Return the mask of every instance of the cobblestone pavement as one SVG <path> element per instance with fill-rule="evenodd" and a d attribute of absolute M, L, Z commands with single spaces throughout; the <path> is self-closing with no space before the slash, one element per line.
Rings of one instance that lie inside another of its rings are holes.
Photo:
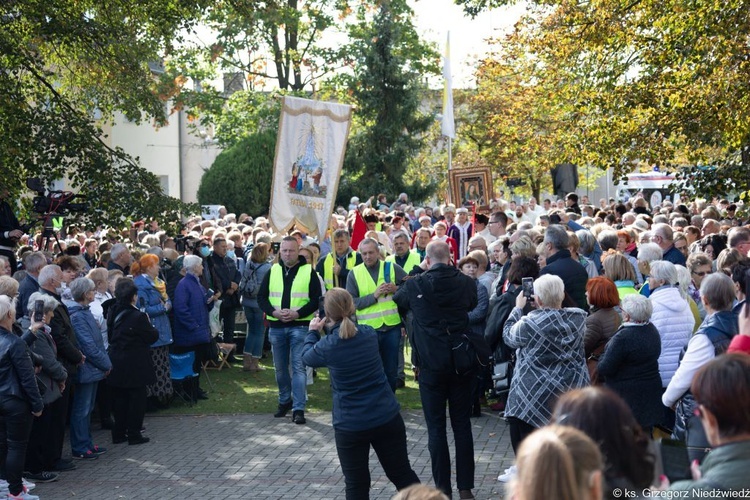
<path fill-rule="evenodd" d="M 307 425 L 294 425 L 290 418 L 274 419 L 272 415 L 248 415 L 147 416 L 145 423 L 151 442 L 140 446 L 112 445 L 108 431 L 94 431 L 95 443 L 108 448 L 108 452 L 94 460 L 76 461 L 77 470 L 62 473 L 58 482 L 38 485 L 33 492 L 45 500 L 76 498 L 80 500 L 99 499 L 303 499 L 344 499 L 344 485 L 335 448 L 330 413 L 324 414 L 307 414 Z M 476 461 L 475 492 L 477 499 L 503 498 L 503 486 L 496 480 L 498 473 L 513 463 L 513 456 L 506 422 L 495 413 L 485 412 L 482 417 L 472 419 Z M 406 422 L 410 460 L 422 482 L 432 483 L 426 429 L 421 411 L 404 411 L 403 415 Z M 371 499 L 389 499 L 396 491 L 385 476 L 373 452 L 369 461 L 372 474 Z M 452 432 L 447 435 L 453 452 Z"/>

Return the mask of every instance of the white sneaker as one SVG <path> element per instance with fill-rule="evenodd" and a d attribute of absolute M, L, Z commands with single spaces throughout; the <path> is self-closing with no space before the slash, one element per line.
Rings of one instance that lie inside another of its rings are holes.
<path fill-rule="evenodd" d="M 504 473 L 498 476 L 497 480 L 504 483 L 508 483 L 509 482 L 516 477 L 517 473 L 517 466 L 513 465 L 505 470 Z"/>
<path fill-rule="evenodd" d="M 7 494 L 9 487 L 9 483 L 5 480 L 0 479 L 0 494 Z M 24 487 L 26 492 L 30 491 L 36 487 L 36 484 L 23 478 L 22 481 Z"/>
<path fill-rule="evenodd" d="M 25 491 L 22 491 L 20 494 L 16 495 L 8 494 L 8 500 L 40 500 L 40 496 L 32 495 Z"/>

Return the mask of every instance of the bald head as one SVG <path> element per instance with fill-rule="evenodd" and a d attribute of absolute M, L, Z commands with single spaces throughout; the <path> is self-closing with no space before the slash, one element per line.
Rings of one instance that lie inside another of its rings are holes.
<path fill-rule="evenodd" d="M 451 256 L 450 253 L 450 249 L 447 243 L 437 240 L 429 243 L 426 248 L 426 255 L 430 260 L 430 267 L 432 267 L 436 264 L 449 264 Z"/>

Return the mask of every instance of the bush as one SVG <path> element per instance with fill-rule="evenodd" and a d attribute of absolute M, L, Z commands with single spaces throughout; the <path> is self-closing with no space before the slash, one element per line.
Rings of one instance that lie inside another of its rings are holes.
<path fill-rule="evenodd" d="M 248 213 L 254 217 L 267 214 L 269 209 L 276 139 L 276 131 L 268 130 L 251 135 L 241 140 L 237 144 L 222 152 L 216 159 L 211 167 L 203 174 L 198 191 L 198 200 L 201 205 L 219 204 L 225 206 L 228 212 L 237 214 Z"/>

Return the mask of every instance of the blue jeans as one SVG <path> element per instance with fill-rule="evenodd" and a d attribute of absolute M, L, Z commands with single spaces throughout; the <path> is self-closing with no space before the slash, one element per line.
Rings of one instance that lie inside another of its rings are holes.
<path fill-rule="evenodd" d="M 89 383 L 76 383 L 70 417 L 70 428 L 71 450 L 73 454 L 81 454 L 93 449 L 94 446 L 90 430 L 90 416 L 95 404 L 98 382 L 93 382 Z"/>
<path fill-rule="evenodd" d="M 245 306 L 243 307 L 247 321 L 247 334 L 244 346 L 244 354 L 249 354 L 253 357 L 258 358 L 262 357 L 262 351 L 265 332 L 264 321 L 264 314 L 261 308 Z"/>
<path fill-rule="evenodd" d="M 302 351 L 308 328 L 303 326 L 291 327 L 277 327 L 273 324 L 269 330 L 269 339 L 272 345 L 272 349 L 276 380 L 279 390 L 279 404 L 284 404 L 292 400 L 293 404 L 292 410 L 304 410 L 307 398 L 306 387 L 306 370 L 302 361 Z"/>
<path fill-rule="evenodd" d="M 399 345 L 401 338 L 401 327 L 400 325 L 384 331 L 378 331 L 379 350 L 385 373 L 389 384 L 392 390 L 395 392 L 398 375 L 398 357 Z"/>
<path fill-rule="evenodd" d="M 475 375 L 460 376 L 454 373 L 441 373 L 421 370 L 419 374 L 419 387 L 425 421 L 428 431 L 428 447 L 431 459 L 432 472 L 435 486 L 450 497 L 452 492 L 451 479 L 450 454 L 448 446 L 446 423 L 446 403 L 448 403 L 450 419 L 454 437 L 456 457 L 455 464 L 457 485 L 459 490 L 469 490 L 474 488 L 474 474 L 475 468 L 472 431 L 470 419 L 472 404 L 473 387 Z"/>

